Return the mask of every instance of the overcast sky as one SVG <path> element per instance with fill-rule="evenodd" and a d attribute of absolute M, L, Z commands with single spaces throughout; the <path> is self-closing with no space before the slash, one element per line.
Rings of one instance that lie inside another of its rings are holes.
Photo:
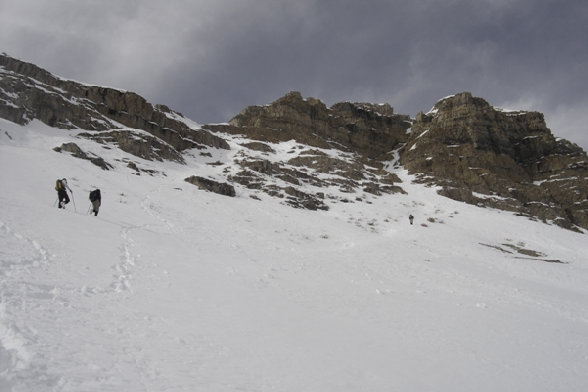
<path fill-rule="evenodd" d="M 0 51 L 40 66 L 59 76 L 87 83 L 115 87 L 137 92 L 151 102 L 165 104 L 200 123 L 226 122 L 246 106 L 270 103 L 291 90 L 300 91 L 304 97 L 315 97 L 330 105 L 342 101 L 388 102 L 400 113 L 415 116 L 418 111 L 428 111 L 438 99 L 467 90 L 500 108 L 542 111 L 554 135 L 572 140 L 588 150 L 588 1 L 580 0 L 187 0 L 0 0 Z"/>

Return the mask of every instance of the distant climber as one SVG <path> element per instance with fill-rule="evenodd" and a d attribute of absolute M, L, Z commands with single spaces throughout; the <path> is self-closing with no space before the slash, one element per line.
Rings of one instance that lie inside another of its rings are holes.
<path fill-rule="evenodd" d="M 92 191 L 91 191 L 89 195 L 89 198 L 91 202 L 92 206 L 92 212 L 93 212 L 95 216 L 97 216 L 101 202 L 101 196 L 100 189 L 96 189 Z"/>
<path fill-rule="evenodd" d="M 413 223 L 414 218 L 412 214 L 410 216 L 409 214 L 409 219 L 411 226 Z"/>
<path fill-rule="evenodd" d="M 69 187 L 65 178 L 61 179 L 56 180 L 55 190 L 58 192 L 58 208 L 65 208 L 65 205 L 69 203 L 70 199 L 68 195 L 66 190 L 70 190 L 68 191 L 72 193 L 73 196 L 73 192 Z"/>

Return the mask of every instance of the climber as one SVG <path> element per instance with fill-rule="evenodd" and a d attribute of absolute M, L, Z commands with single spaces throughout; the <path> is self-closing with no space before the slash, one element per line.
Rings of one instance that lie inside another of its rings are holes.
<path fill-rule="evenodd" d="M 71 192 L 73 197 L 73 192 L 69 187 L 65 178 L 61 179 L 56 180 L 55 190 L 58 192 L 58 208 L 65 208 L 65 205 L 69 203 L 70 199 L 67 193 L 67 189 Z"/>
<path fill-rule="evenodd" d="M 101 194 L 99 189 L 94 189 L 96 190 L 91 191 L 89 195 L 89 198 L 91 202 L 92 206 L 92 212 L 93 212 L 95 216 L 97 216 L 99 208 L 101 204 Z"/>

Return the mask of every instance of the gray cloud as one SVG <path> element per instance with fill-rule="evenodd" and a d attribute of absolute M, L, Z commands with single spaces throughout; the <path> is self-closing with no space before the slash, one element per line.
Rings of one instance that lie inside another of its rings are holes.
<path fill-rule="evenodd" d="M 0 0 L 0 50 L 45 68 L 63 77 L 136 91 L 154 103 L 165 103 L 201 123 L 227 121 L 247 105 L 269 103 L 291 90 L 300 90 L 303 95 L 317 97 L 330 104 L 344 100 L 390 102 L 399 113 L 415 115 L 420 110 L 427 111 L 439 98 L 461 91 L 470 91 L 499 107 L 542 111 L 556 136 L 566 137 L 588 149 L 588 95 L 588 43 L 585 39 L 588 23 L 588 4 L 583 0 L 556 1 L 546 0 L 417 0 L 411 1 L 287 0 L 141 1 L 66 1 Z"/>

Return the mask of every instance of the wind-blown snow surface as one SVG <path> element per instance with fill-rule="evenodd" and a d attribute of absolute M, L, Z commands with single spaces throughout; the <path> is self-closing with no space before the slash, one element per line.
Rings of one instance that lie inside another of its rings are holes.
<path fill-rule="evenodd" d="M 440 197 L 430 188 L 409 183 L 411 177 L 399 170 L 407 194 L 368 199 L 373 203 L 336 203 L 326 212 L 310 212 L 281 205 L 278 199 L 253 200 L 239 187 L 235 199 L 209 193 L 183 181 L 187 176 L 211 170 L 194 158 L 186 165 L 139 162 L 165 174 L 135 176 L 120 161 L 114 171 L 103 171 L 87 161 L 51 151 L 54 147 L 71 140 L 76 131 L 54 130 L 36 122 L 24 128 L 2 120 L 0 124 L 0 391 L 535 391 L 587 391 L 588 385 L 588 237 L 504 212 L 478 208 Z M 66 176 L 75 194 L 66 211 L 55 208 L 54 180 Z M 76 138 L 82 149 L 95 152 L 111 163 L 128 155 Z M 102 189 L 103 204 L 98 217 L 88 215 L 88 192 L 95 187 Z M 416 216 L 415 226 L 408 223 L 409 212 Z"/>

